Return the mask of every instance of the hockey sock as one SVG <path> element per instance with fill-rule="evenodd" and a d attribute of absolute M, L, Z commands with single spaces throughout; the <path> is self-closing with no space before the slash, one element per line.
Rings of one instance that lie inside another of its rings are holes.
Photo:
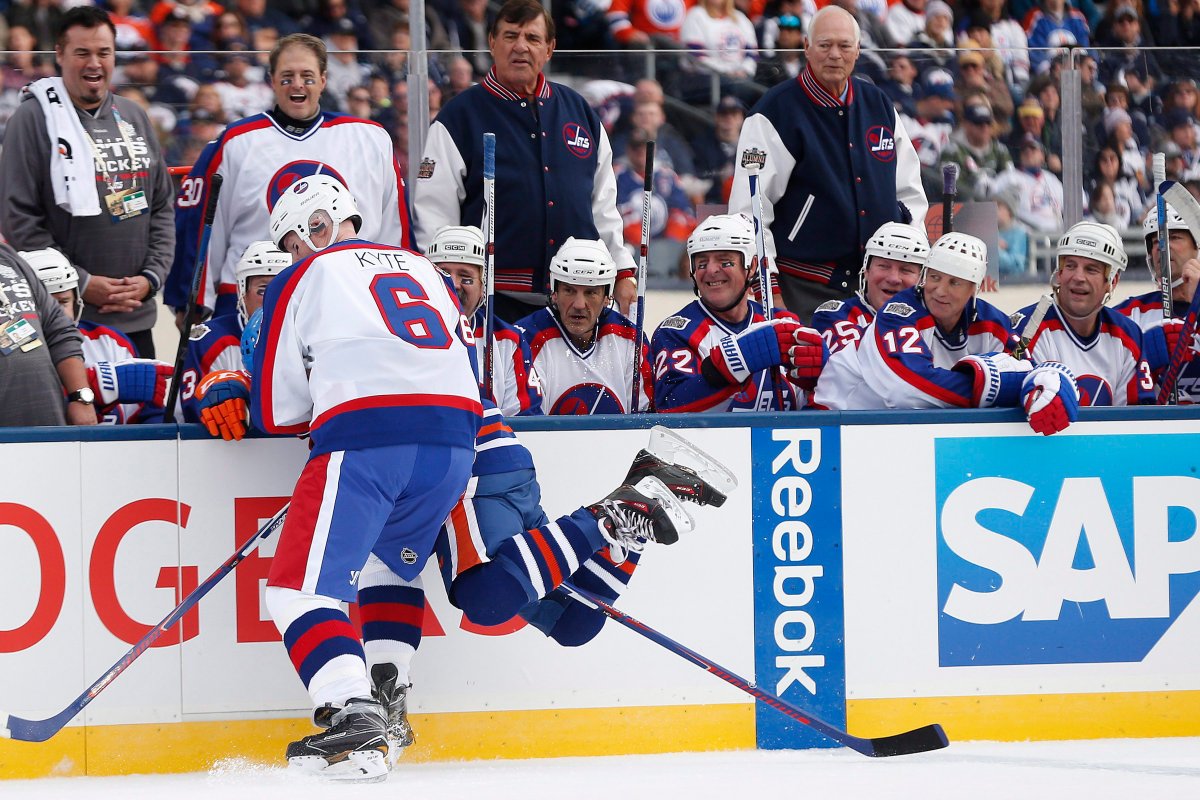
<path fill-rule="evenodd" d="M 359 577 L 358 605 L 368 669 L 382 663 L 390 663 L 397 667 L 399 685 L 410 684 L 410 665 L 422 638 L 422 626 L 425 608 L 425 593 L 419 576 L 410 583 L 402 579 L 372 553 Z"/>
<path fill-rule="evenodd" d="M 593 593 L 608 601 L 615 601 L 631 579 L 641 554 L 632 552 L 624 563 L 616 564 L 609 558 L 607 550 L 602 550 L 586 562 L 570 579 L 577 586 Z M 602 627 L 606 618 L 602 613 L 574 600 L 567 599 L 562 612 L 549 630 L 548 635 L 561 645 L 571 647 L 583 645 L 595 637 Z"/>
<path fill-rule="evenodd" d="M 367 676 L 363 647 L 348 617 L 336 599 L 268 585 L 265 592 L 265 604 L 282 636 L 294 668 L 308 690 L 315 707 L 330 703 L 340 706 L 351 697 L 370 697 L 370 682 Z"/>

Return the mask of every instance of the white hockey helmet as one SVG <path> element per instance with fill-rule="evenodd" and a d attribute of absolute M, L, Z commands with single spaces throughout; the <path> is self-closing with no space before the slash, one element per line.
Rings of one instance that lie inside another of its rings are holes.
<path fill-rule="evenodd" d="M 550 265 L 550 282 L 551 293 L 555 290 L 555 281 L 584 286 L 604 286 L 608 295 L 613 293 L 618 268 L 607 248 L 600 241 L 569 237 L 563 244 L 552 259 Z"/>
<path fill-rule="evenodd" d="M 256 241 L 249 245 L 236 266 L 236 278 L 238 294 L 237 309 L 244 326 L 247 319 L 245 300 L 249 278 L 259 276 L 273 276 L 277 275 L 292 264 L 291 256 L 278 248 L 270 241 Z"/>
<path fill-rule="evenodd" d="M 867 242 L 860 274 L 859 289 L 861 295 L 865 298 L 867 288 L 866 273 L 872 258 L 877 257 L 917 264 L 923 267 L 930 252 L 930 248 L 926 234 L 913 226 L 897 222 L 888 222 L 879 227 Z"/>
<path fill-rule="evenodd" d="M 756 254 L 754 229 L 752 221 L 740 214 L 711 215 L 699 223 L 688 238 L 686 245 L 690 271 L 694 274 L 694 256 L 701 253 L 715 251 L 729 251 L 741 253 L 744 257 L 744 268 L 748 270 Z"/>
<path fill-rule="evenodd" d="M 1095 260 L 1109 267 L 1107 281 L 1110 295 L 1120 273 L 1125 270 L 1128 261 L 1119 232 L 1111 225 L 1090 221 L 1082 221 L 1069 228 L 1058 241 L 1056 249 L 1056 272 L 1064 257 L 1074 255 Z"/>
<path fill-rule="evenodd" d="M 271 242 L 283 250 L 283 239 L 287 233 L 294 232 L 315 252 L 328 246 L 317 248 L 310 239 L 311 225 L 316 212 L 326 212 L 332 221 L 333 230 L 330 243 L 336 238 L 337 229 L 343 221 L 349 219 L 354 222 L 356 232 L 361 228 L 362 220 L 355 201 L 347 188 L 338 180 L 328 175 L 318 174 L 297 180 L 286 189 L 276 202 L 270 217 Z"/>
<path fill-rule="evenodd" d="M 433 264 L 450 263 L 465 263 L 480 267 L 484 267 L 485 245 L 483 233 L 477 226 L 444 226 L 437 231 L 426 252 L 426 256 Z"/>
<path fill-rule="evenodd" d="M 960 232 L 953 232 L 942 235 L 930 248 L 920 282 L 924 283 L 926 272 L 930 269 L 965 280 L 976 285 L 976 291 L 986 277 L 987 265 L 987 248 L 985 243 L 976 237 Z"/>
<path fill-rule="evenodd" d="M 73 289 L 78 290 L 79 278 L 77 270 L 59 250 L 51 248 L 32 251 L 21 251 L 17 254 L 33 268 L 49 293 L 53 294 Z"/>

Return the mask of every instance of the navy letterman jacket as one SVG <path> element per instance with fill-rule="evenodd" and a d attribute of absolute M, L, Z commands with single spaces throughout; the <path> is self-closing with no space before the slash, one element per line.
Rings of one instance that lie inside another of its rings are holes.
<path fill-rule="evenodd" d="M 928 205 L 921 183 L 918 155 L 889 98 L 874 85 L 851 77 L 844 100 L 829 93 L 806 67 L 797 78 L 774 87 L 761 98 L 745 122 L 739 140 L 729 210 L 751 215 L 747 165 L 759 164 L 763 214 L 768 255 L 783 274 L 846 289 L 850 295 L 851 277 L 860 269 L 864 245 L 879 226 L 890 221 L 910 221 L 922 229 Z"/>
<path fill-rule="evenodd" d="M 496 287 L 498 291 L 547 293 L 548 263 L 568 236 L 602 240 L 613 256 L 622 277 L 633 274 L 633 260 L 623 243 L 622 223 L 616 204 L 616 187 L 610 144 L 599 118 L 577 92 L 540 76 L 533 98 L 522 97 L 500 84 L 492 71 L 478 84 L 457 95 L 439 113 L 428 134 L 414 195 L 415 225 L 418 245 L 424 249 L 439 229 L 446 225 L 481 225 L 484 208 L 483 163 L 483 133 L 496 133 L 496 194 L 495 247 Z"/>

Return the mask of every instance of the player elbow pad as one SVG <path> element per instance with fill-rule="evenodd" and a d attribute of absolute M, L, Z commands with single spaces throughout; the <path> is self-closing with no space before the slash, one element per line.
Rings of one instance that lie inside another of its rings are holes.
<path fill-rule="evenodd" d="M 965 356 L 954 365 L 953 370 L 968 374 L 972 379 L 972 406 L 978 408 L 1001 407 L 1014 407 L 1018 405 L 1023 380 L 1033 367 L 1028 361 L 1017 359 L 1006 353 L 989 353 L 985 354 Z"/>

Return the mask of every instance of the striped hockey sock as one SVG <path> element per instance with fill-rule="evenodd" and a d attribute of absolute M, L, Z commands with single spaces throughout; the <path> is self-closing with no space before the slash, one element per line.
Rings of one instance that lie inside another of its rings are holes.
<path fill-rule="evenodd" d="M 514 536 L 498 547 L 492 559 L 508 561 L 509 572 L 515 572 L 527 580 L 532 593 L 528 600 L 544 597 L 607 544 L 592 513 L 581 508 L 569 516 L 564 516 L 546 525 Z"/>
<path fill-rule="evenodd" d="M 370 683 L 367 676 L 363 647 L 349 618 L 334 599 L 276 587 L 267 587 L 265 599 L 267 607 L 280 630 L 294 668 L 309 692 L 315 706 L 319 707 L 327 703 L 342 705 L 350 697 L 370 697 Z"/>
<path fill-rule="evenodd" d="M 399 684 L 410 684 L 409 668 L 416 649 L 420 646 L 425 606 L 425 594 L 419 578 L 410 583 L 400 578 L 372 554 L 360 577 L 358 597 L 359 614 L 367 663 L 369 668 L 381 663 L 396 664 Z"/>

